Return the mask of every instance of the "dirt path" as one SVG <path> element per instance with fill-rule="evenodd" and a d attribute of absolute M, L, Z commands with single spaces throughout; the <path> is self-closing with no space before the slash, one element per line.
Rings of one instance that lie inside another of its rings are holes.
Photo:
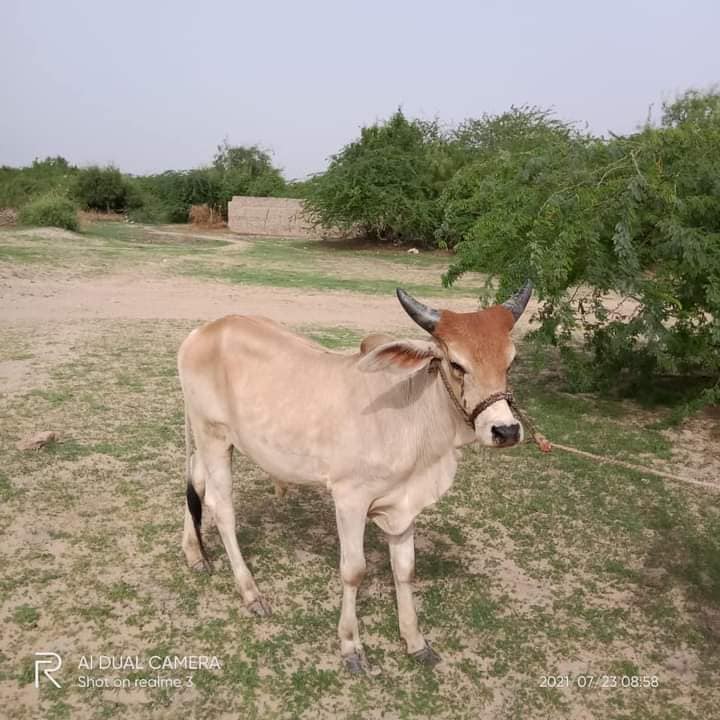
<path fill-rule="evenodd" d="M 217 282 L 205 282 L 183 277 L 168 278 L 149 274 L 119 274 L 89 278 L 67 277 L 54 273 L 37 280 L 20 277 L 10 277 L 0 281 L 0 297 L 2 301 L 2 320 L 13 322 L 46 322 L 88 319 L 179 319 L 208 320 L 232 313 L 265 315 L 288 325 L 316 324 L 350 326 L 365 330 L 410 328 L 409 320 L 394 296 L 385 297 L 357 293 L 297 290 L 259 286 L 235 286 Z M 452 299 L 453 310 L 470 311 L 478 306 L 472 299 Z M 445 299 L 435 301 L 439 307 L 449 302 Z M 519 328 L 520 335 L 527 329 L 525 325 Z M 434 298 L 422 298 L 431 304 Z"/>

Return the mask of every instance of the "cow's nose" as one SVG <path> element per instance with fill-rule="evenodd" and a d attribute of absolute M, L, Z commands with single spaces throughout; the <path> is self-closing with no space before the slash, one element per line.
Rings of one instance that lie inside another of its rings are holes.
<path fill-rule="evenodd" d="M 494 425 L 491 429 L 494 441 L 499 444 L 517 443 L 520 435 L 520 427 L 519 422 L 507 425 Z"/>

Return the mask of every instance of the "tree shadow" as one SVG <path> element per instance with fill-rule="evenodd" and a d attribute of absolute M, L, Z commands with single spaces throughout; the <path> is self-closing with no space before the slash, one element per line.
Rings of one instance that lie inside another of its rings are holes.
<path fill-rule="evenodd" d="M 655 598 L 674 589 L 680 589 L 686 601 L 685 607 L 693 619 L 695 628 L 715 651 L 720 647 L 720 514 L 704 523 L 696 522 L 688 515 L 679 518 L 677 513 L 669 513 L 666 506 L 659 518 L 655 517 L 655 540 L 646 550 L 644 566 L 639 572 L 637 591 L 641 605 L 651 606 Z"/>

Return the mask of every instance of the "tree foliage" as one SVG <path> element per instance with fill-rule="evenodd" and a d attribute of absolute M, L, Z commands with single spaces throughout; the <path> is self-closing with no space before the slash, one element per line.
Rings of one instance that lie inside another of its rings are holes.
<path fill-rule="evenodd" d="M 438 195 L 435 183 L 435 170 L 430 150 L 433 127 L 410 121 L 399 110 L 387 122 L 363 128 L 359 139 L 345 147 L 331 159 L 328 170 L 307 187 L 306 206 L 309 214 L 319 225 L 347 230 L 359 229 L 369 237 L 386 240 L 407 240 L 427 243 L 431 242 L 436 221 L 434 203 Z"/>
<path fill-rule="evenodd" d="M 258 196 L 275 196 L 284 194 L 285 182 L 279 169 L 273 166 L 270 155 L 255 146 L 245 147 L 231 145 L 226 141 L 218 147 L 211 166 L 187 171 L 168 171 L 160 174 L 141 177 L 134 180 L 138 196 L 142 199 L 141 206 L 146 209 L 152 206 L 169 222 L 187 222 L 190 206 L 205 204 L 219 211 L 227 218 L 227 204 L 235 195 Z M 134 212 L 136 217 L 142 217 L 142 210 Z"/>
<path fill-rule="evenodd" d="M 269 154 L 255 146 L 246 147 L 230 145 L 226 140 L 218 148 L 210 166 L 184 171 L 174 171 L 135 177 L 123 174 L 114 166 L 78 168 L 68 164 L 64 158 L 58 157 L 34 161 L 32 166 L 24 168 L 0 167 L 0 207 L 19 208 L 36 197 L 52 192 L 58 195 L 69 195 L 83 208 L 104 211 L 126 212 L 135 220 L 143 222 L 186 222 L 191 205 L 206 204 L 227 216 L 227 204 L 234 195 L 283 196 L 287 194 L 286 183 L 279 169 L 275 167 Z"/>
<path fill-rule="evenodd" d="M 660 126 L 647 125 L 629 136 L 607 140 L 590 138 L 554 124 L 537 143 L 525 148 L 522 135 L 498 152 L 488 152 L 459 171 L 444 193 L 444 232 L 457 240 L 457 257 L 445 278 L 449 284 L 467 270 L 479 270 L 499 279 L 501 295 L 529 276 L 535 281 L 542 302 L 540 335 L 559 346 L 580 380 L 618 384 L 670 374 L 704 374 L 717 378 L 720 373 L 720 117 L 717 93 L 689 93 L 665 107 Z M 579 354 L 573 340 L 580 333 L 590 354 Z M 720 399 L 718 384 L 703 395 L 705 401 Z"/>
<path fill-rule="evenodd" d="M 438 123 L 409 120 L 400 110 L 387 120 L 362 129 L 359 138 L 332 157 L 327 172 L 304 184 L 307 207 L 318 225 L 362 232 L 371 239 L 408 241 L 429 246 L 437 244 L 455 251 L 455 257 L 444 279 L 449 285 L 468 270 L 486 273 L 488 294 L 504 296 L 529 277 L 534 280 L 541 303 L 538 338 L 558 346 L 576 386 L 622 386 L 667 375 L 720 376 L 720 97 L 717 92 L 689 91 L 674 102 L 663 105 L 661 123 L 647 125 L 626 136 L 595 137 L 537 107 L 515 107 L 499 115 L 471 119 L 445 130 Z M 704 393 L 704 400 L 720 399 L 718 384 Z"/>
<path fill-rule="evenodd" d="M 75 199 L 86 209 L 91 209 L 108 212 L 121 212 L 127 209 L 131 191 L 129 183 L 119 170 L 113 166 L 101 167 L 95 165 L 81 169 L 76 173 L 71 192 Z"/>
<path fill-rule="evenodd" d="M 43 160 L 35 159 L 29 167 L 19 168 L 4 166 L 0 168 L 0 207 L 20 208 L 32 199 L 53 191 L 61 195 L 68 193 L 72 184 L 77 168 L 69 164 L 65 158 L 57 156 L 44 158 Z"/>

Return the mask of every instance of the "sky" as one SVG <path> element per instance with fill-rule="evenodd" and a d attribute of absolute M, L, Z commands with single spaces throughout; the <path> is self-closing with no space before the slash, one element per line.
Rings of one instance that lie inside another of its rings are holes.
<path fill-rule="evenodd" d="M 196 167 L 211 162 L 216 146 L 226 137 L 233 144 L 256 144 L 270 151 L 288 180 L 324 170 L 329 157 L 357 137 L 362 126 L 386 118 L 401 106 L 406 115 L 452 123 L 526 103 L 552 109 L 564 120 L 586 123 L 593 133 L 630 132 L 645 120 L 649 110 L 690 87 L 707 88 L 720 82 L 719 0 L 572 0 L 443 1 L 343 0 L 281 2 L 126 0 L 3 0 L 0 33 L 0 165 L 24 166 L 37 157 L 61 155 L 76 165 L 112 163 L 132 174 Z"/>

